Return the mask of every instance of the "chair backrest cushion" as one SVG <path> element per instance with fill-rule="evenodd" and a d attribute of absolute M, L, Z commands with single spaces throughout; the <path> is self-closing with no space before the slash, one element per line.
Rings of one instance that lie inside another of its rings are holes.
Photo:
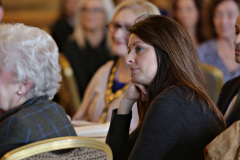
<path fill-rule="evenodd" d="M 88 148 L 77 148 L 69 152 L 61 154 L 55 154 L 51 152 L 42 153 L 42 154 L 35 155 L 26 159 L 27 160 L 41 160 L 45 159 L 58 160 L 93 160 L 107 160 L 107 158 L 106 154 L 102 151 L 96 149 Z"/>
<path fill-rule="evenodd" d="M 217 68 L 213 66 L 206 64 L 201 64 L 201 67 L 203 71 L 206 81 L 206 86 L 207 92 L 208 94 L 215 104 L 216 104 L 222 87 L 223 83 L 223 75 L 220 69 Z"/>

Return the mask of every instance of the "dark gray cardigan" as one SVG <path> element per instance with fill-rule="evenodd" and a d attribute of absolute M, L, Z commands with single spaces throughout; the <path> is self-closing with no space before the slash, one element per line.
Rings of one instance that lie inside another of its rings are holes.
<path fill-rule="evenodd" d="M 129 126 L 131 119 L 131 114 L 127 115 L 120 115 L 116 114 L 116 110 L 114 110 L 109 131 L 107 137 L 106 142 L 111 147 L 114 156 L 114 160 L 122 160 L 126 159 L 137 160 L 151 160 L 170 159 L 174 160 L 179 159 L 200 160 L 204 159 L 204 155 L 203 151 L 205 146 L 215 137 L 224 130 L 223 126 L 208 107 L 207 105 L 204 112 L 202 105 L 198 99 L 194 98 L 193 102 L 188 98 L 188 94 L 183 90 L 177 87 L 173 87 L 155 98 L 150 107 L 141 126 L 139 127 L 129 135 Z"/>

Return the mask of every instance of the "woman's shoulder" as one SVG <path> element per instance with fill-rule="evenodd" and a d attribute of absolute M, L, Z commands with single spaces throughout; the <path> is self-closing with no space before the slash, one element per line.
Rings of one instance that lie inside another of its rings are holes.
<path fill-rule="evenodd" d="M 75 53 L 75 54 L 79 52 L 83 52 L 80 50 L 82 49 L 78 47 L 77 42 L 73 39 L 68 39 L 65 44 L 64 44 L 62 53 L 66 55 Z"/>
<path fill-rule="evenodd" d="M 93 76 L 86 90 L 86 91 L 85 95 L 86 94 L 88 93 L 86 92 L 93 93 L 93 91 L 105 90 L 105 88 L 107 84 L 108 78 L 110 74 L 111 69 L 114 64 L 114 61 L 112 60 L 109 61 L 104 64 L 104 65 L 99 68 Z"/>
<path fill-rule="evenodd" d="M 197 97 L 191 98 L 195 94 L 190 89 L 182 87 L 177 86 L 173 86 L 169 88 L 162 92 L 153 100 L 153 104 L 161 104 L 161 106 L 165 106 L 163 105 L 170 106 L 176 106 L 179 108 L 187 108 L 189 109 L 189 106 L 195 106 L 190 108 L 196 108 L 194 107 L 200 108 L 199 106 L 203 106 L 202 105 L 200 101 Z M 200 107 L 202 108 L 204 107 Z M 199 109 L 201 110 L 203 109 Z"/>
<path fill-rule="evenodd" d="M 204 42 L 200 44 L 197 48 L 203 48 L 211 46 L 209 47 L 214 46 L 215 46 L 217 42 L 216 39 L 211 39 L 209 40 Z"/>
<path fill-rule="evenodd" d="M 186 97 L 188 89 L 184 89 L 177 86 L 172 86 L 167 89 L 161 92 L 157 97 L 158 98 L 162 98 L 173 99 L 177 99 L 182 97 Z"/>
<path fill-rule="evenodd" d="M 215 50 L 216 48 L 216 43 L 217 43 L 215 39 L 210 39 L 212 40 L 209 40 L 199 45 L 197 48 L 198 53 L 202 53 L 200 54 L 207 52 L 212 51 L 210 50 Z"/>
<path fill-rule="evenodd" d="M 173 106 L 169 108 L 171 108 L 175 106 L 185 106 L 187 105 L 184 105 L 188 103 L 188 95 L 189 93 L 187 89 L 185 91 L 184 89 L 177 86 L 173 86 L 163 91 L 156 96 L 151 104 L 163 107 L 168 106 Z"/>
<path fill-rule="evenodd" d="M 114 63 L 114 61 L 112 60 L 107 61 L 104 65 L 103 65 L 96 71 L 95 75 L 99 76 L 103 78 L 105 76 L 110 74 L 110 71 Z"/>

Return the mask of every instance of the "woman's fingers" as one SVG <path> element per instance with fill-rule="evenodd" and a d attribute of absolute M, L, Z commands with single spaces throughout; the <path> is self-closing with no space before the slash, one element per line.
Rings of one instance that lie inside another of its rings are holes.
<path fill-rule="evenodd" d="M 146 95 L 147 94 L 146 87 L 143 85 L 134 83 L 135 86 L 140 89 L 141 92 Z"/>

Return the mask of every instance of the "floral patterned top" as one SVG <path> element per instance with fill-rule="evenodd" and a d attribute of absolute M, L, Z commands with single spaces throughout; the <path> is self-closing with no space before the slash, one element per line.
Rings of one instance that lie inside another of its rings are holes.
<path fill-rule="evenodd" d="M 213 39 L 206 42 L 205 42 L 197 47 L 197 51 L 199 56 L 200 61 L 203 63 L 209 64 L 214 66 L 220 69 L 222 72 L 224 76 L 224 82 L 225 82 L 234 78 L 240 75 L 240 67 L 234 72 L 229 71 L 228 69 L 223 62 L 217 51 L 217 43 L 216 39 Z"/>

